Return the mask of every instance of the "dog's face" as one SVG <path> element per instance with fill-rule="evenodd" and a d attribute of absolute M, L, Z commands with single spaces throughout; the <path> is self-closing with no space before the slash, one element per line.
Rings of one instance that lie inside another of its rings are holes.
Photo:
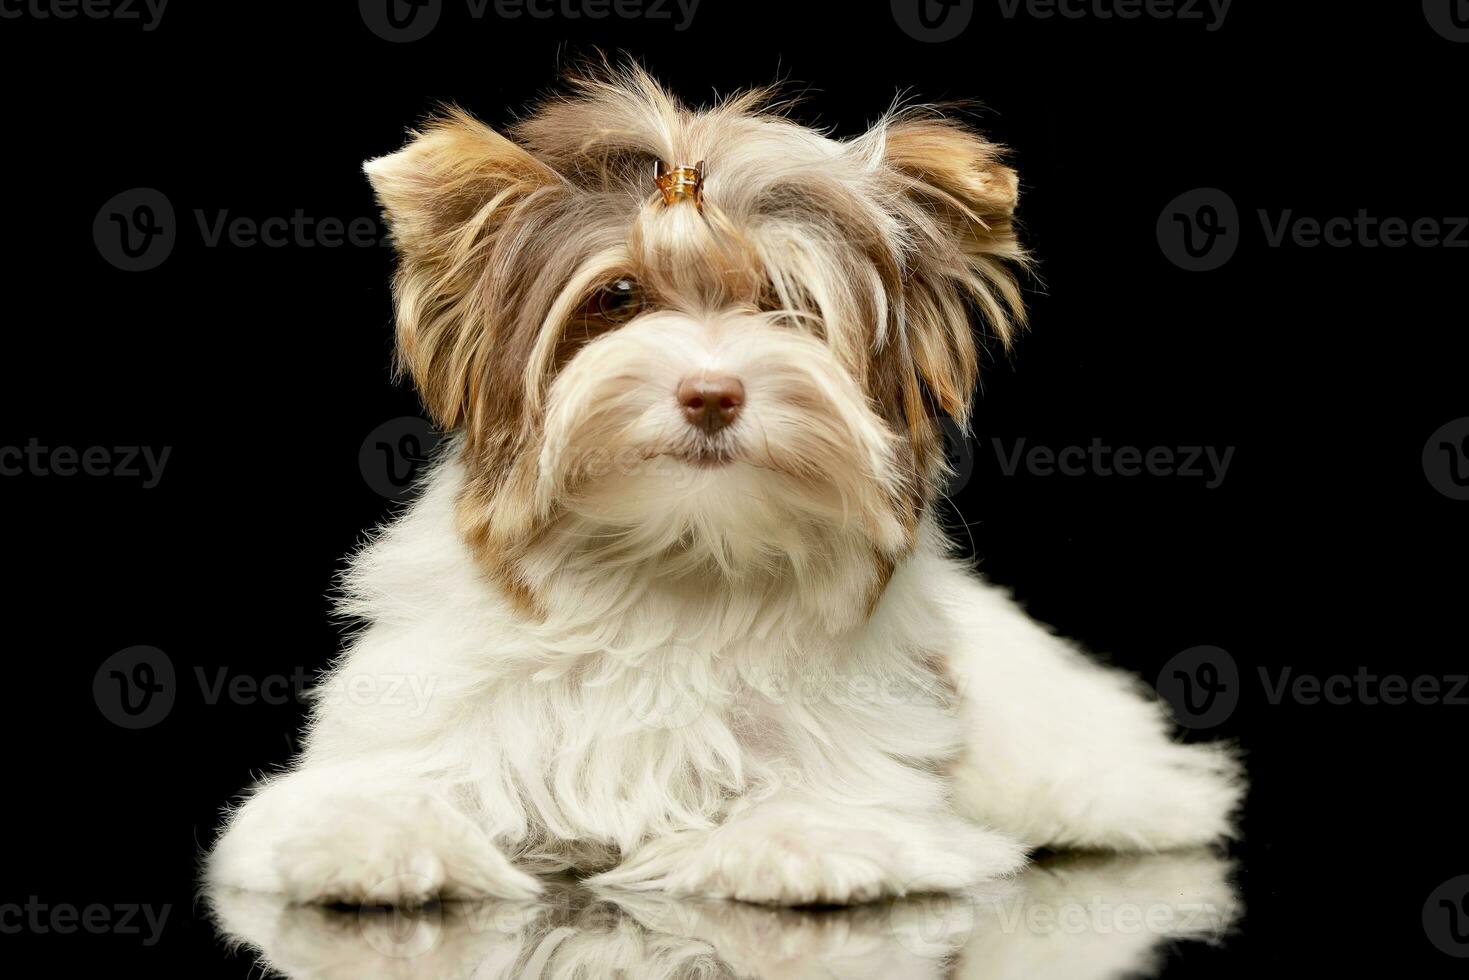
<path fill-rule="evenodd" d="M 937 116 L 890 116 L 857 140 L 837 141 L 761 109 L 762 96 L 751 94 L 703 111 L 689 111 L 636 70 L 573 82 L 570 96 L 550 101 L 504 137 L 456 110 L 430 123 L 401 151 L 366 165 L 401 254 L 396 290 L 400 355 L 440 427 L 460 430 L 469 480 L 460 508 L 470 541 L 501 566 L 557 527 L 624 555 L 695 555 L 728 570 L 811 552 L 816 536 L 859 538 L 880 561 L 892 561 L 909 546 L 943 469 L 939 411 L 964 422 L 978 364 L 970 314 L 977 311 L 1003 341 L 1022 318 L 1020 295 L 1006 265 L 1025 261 L 1011 226 L 1017 183 L 993 144 Z M 669 199 L 654 183 L 656 168 L 704 163 L 701 199 Z"/>

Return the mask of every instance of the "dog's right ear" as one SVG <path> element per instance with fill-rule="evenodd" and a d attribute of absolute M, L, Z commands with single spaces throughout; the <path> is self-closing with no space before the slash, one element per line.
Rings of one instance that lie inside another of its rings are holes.
<path fill-rule="evenodd" d="M 530 203 L 563 186 L 561 178 L 527 151 L 459 109 L 450 109 L 418 130 L 402 150 L 366 162 L 364 166 L 386 218 L 400 261 L 394 287 L 397 315 L 398 363 L 412 376 L 434 421 L 445 430 L 462 426 L 485 375 L 487 351 L 493 347 L 497 308 L 506 304 L 514 278 L 496 264 L 508 264 L 511 257 L 497 246 L 514 239 L 512 227 L 532 217 Z"/>
<path fill-rule="evenodd" d="M 438 249 L 467 230 L 468 223 L 497 199 L 506 203 L 519 194 L 557 183 L 557 175 L 528 152 L 463 111 L 453 107 L 413 133 L 410 142 L 399 151 L 363 164 L 392 230 L 395 243 L 404 259 L 418 259 L 423 249 Z M 481 225 L 493 215 L 481 215 Z"/>

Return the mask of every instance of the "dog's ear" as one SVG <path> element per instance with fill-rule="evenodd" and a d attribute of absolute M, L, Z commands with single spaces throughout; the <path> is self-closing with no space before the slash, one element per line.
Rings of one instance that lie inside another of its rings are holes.
<path fill-rule="evenodd" d="M 899 215 L 911 240 L 902 299 L 906 338 L 917 373 L 939 407 L 962 424 L 967 420 L 970 397 L 977 379 L 978 351 L 970 327 L 970 307 L 977 308 L 996 337 L 1007 346 L 1025 318 L 1022 295 L 1012 270 L 1026 264 L 1026 253 L 1017 238 L 1013 221 L 1018 195 L 1017 173 L 1003 162 L 1004 150 L 953 120 L 930 117 L 898 117 L 885 122 L 885 161 L 898 186 Z M 923 410 L 910 401 L 909 411 Z"/>
<path fill-rule="evenodd" d="M 450 109 L 418 130 L 402 150 L 367 162 L 364 166 L 386 218 L 400 261 L 394 287 L 397 315 L 398 361 L 412 376 L 434 420 L 445 429 L 461 426 L 477 392 L 494 338 L 496 305 L 504 302 L 504 285 L 491 273 L 497 258 L 497 242 L 503 242 L 517 222 L 530 219 L 531 202 L 557 190 L 562 179 L 520 146 L 460 110 Z"/>

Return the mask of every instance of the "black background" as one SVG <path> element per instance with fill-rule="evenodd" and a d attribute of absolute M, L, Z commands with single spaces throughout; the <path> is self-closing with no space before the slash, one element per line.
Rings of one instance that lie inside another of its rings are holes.
<path fill-rule="evenodd" d="M 453 0 L 428 39 L 395 45 L 372 34 L 353 5 L 173 3 L 153 32 L 124 21 L 0 19 L 5 273 L 0 445 L 172 447 L 157 488 L 123 477 L 3 476 L 8 770 L 0 901 L 172 903 L 174 912 L 157 946 L 121 935 L 4 935 L 52 958 L 168 972 L 247 976 L 249 957 L 229 956 L 193 908 L 195 863 L 225 801 L 262 769 L 287 759 L 301 705 L 205 701 L 194 671 L 259 679 L 321 669 L 340 644 L 325 598 L 342 555 L 392 509 L 359 467 L 359 448 L 377 425 L 419 412 L 413 391 L 390 380 L 389 249 L 206 246 L 194 211 L 252 218 L 375 216 L 360 161 L 390 151 L 436 101 L 456 101 L 495 124 L 553 83 L 560 63 L 595 46 L 634 53 L 690 101 L 781 77 L 807 96 L 798 116 L 855 135 L 902 91 L 922 99 L 980 99 L 982 127 L 1013 148 L 1023 182 L 1021 216 L 1044 281 L 1030 290 L 1034 326 L 1012 355 L 994 354 L 978 402 L 972 476 L 955 498 L 957 534 L 1035 614 L 1152 681 L 1175 653 L 1206 643 L 1227 649 L 1241 668 L 1240 708 L 1212 733 L 1241 741 L 1253 780 L 1240 856 L 1245 931 L 1222 948 L 1179 951 L 1167 976 L 1223 976 L 1263 965 L 1293 969 L 1398 965 L 1422 977 L 1463 969 L 1428 943 L 1420 917 L 1430 891 L 1469 868 L 1463 821 L 1465 706 L 1270 703 L 1257 673 L 1463 675 L 1466 507 L 1432 487 L 1420 459 L 1428 437 L 1465 408 L 1464 248 L 1269 247 L 1255 212 L 1442 219 L 1466 213 L 1463 97 L 1469 49 L 1432 31 L 1420 6 L 1235 3 L 1220 30 L 1186 20 L 1008 19 L 986 1 L 957 40 L 924 44 L 901 31 L 887 5 L 703 1 L 687 31 L 666 21 L 474 20 Z M 1006 475 L 992 447 L 1028 444 L 1235 448 L 1222 485 L 1184 476 Z M 1163 255 L 1154 226 L 1171 199 L 1199 186 L 1226 190 L 1241 212 L 1239 252 L 1217 272 L 1184 272 Z M 165 651 L 178 671 L 178 698 L 164 721 L 138 732 L 112 725 L 92 696 L 93 675 L 112 653 L 142 643 Z M 177 211 L 177 246 L 154 271 L 122 272 L 94 245 L 92 222 L 109 197 L 139 186 L 162 190 Z"/>

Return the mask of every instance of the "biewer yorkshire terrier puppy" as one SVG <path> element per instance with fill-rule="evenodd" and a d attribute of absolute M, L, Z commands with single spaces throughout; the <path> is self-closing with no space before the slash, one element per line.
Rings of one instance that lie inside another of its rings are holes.
<path fill-rule="evenodd" d="M 365 164 L 399 254 L 395 291 L 399 359 L 446 439 L 413 504 L 350 560 L 341 610 L 364 624 L 319 690 L 302 756 L 234 807 L 206 867 L 214 885 L 275 892 L 301 902 L 417 903 L 437 898 L 530 897 L 543 873 L 571 870 L 602 886 L 784 905 L 853 903 L 916 892 L 955 890 L 1018 870 L 1034 847 L 1156 851 L 1227 837 L 1243 780 L 1226 748 L 1176 742 L 1166 712 L 1135 678 L 1102 667 L 1034 621 L 955 556 L 933 510 L 946 473 L 941 419 L 966 424 L 980 354 L 973 321 L 1007 344 L 1025 321 L 1016 273 L 1028 262 L 1013 225 L 1018 180 L 999 147 L 938 112 L 893 111 L 860 137 L 840 141 L 789 120 L 756 92 L 693 111 L 634 66 L 582 75 L 503 135 L 454 109 L 428 123 L 399 151 Z"/>

